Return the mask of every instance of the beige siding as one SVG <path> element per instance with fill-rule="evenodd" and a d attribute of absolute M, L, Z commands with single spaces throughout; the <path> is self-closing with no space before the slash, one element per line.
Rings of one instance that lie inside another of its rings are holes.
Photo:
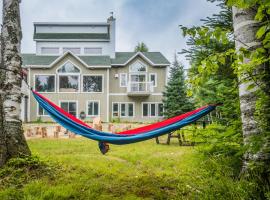
<path fill-rule="evenodd" d="M 57 63 L 50 69 L 31 69 L 31 79 L 30 84 L 34 87 L 34 80 L 35 74 L 39 75 L 44 74 L 55 74 L 58 67 L 62 66 L 65 62 L 70 61 L 81 69 L 82 74 L 97 74 L 103 76 L 103 93 L 86 93 L 82 92 L 76 93 L 40 93 L 48 98 L 56 104 L 59 105 L 61 100 L 73 100 L 78 102 L 77 105 L 78 109 L 77 112 L 78 114 L 82 111 L 86 112 L 86 105 L 88 100 L 100 100 L 100 116 L 103 122 L 107 120 L 107 82 L 106 84 L 107 76 L 107 69 L 89 69 L 82 65 L 78 60 L 68 54 L 67 56 Z M 37 114 L 37 103 L 31 95 L 30 100 L 30 121 L 35 121 L 38 119 Z M 42 116 L 40 120 L 47 121 L 51 121 L 51 117 Z M 82 86 L 82 75 L 80 77 L 80 83 Z M 91 117 L 87 117 L 86 120 L 91 121 Z M 55 86 L 58 87 L 58 84 Z M 57 75 L 56 78 L 57 80 Z"/>
<path fill-rule="evenodd" d="M 74 64 L 81 69 L 80 83 L 82 86 L 82 76 L 88 74 L 97 74 L 103 76 L 103 93 L 86 93 L 82 92 L 76 93 L 41 93 L 56 104 L 60 106 L 60 101 L 64 101 L 68 100 L 77 102 L 77 112 L 78 114 L 83 111 L 87 114 L 87 100 L 95 100 L 99 101 L 100 111 L 100 116 L 102 121 L 112 120 L 112 102 L 118 102 L 116 103 L 127 102 L 134 102 L 134 111 L 135 117 L 125 117 L 120 119 L 121 121 L 140 122 L 147 122 L 158 121 L 162 119 L 161 117 L 152 117 L 142 118 L 142 102 L 162 102 L 162 93 L 164 90 L 166 82 L 166 67 L 154 67 L 150 65 L 141 58 L 137 58 L 130 62 L 127 66 L 117 67 L 113 67 L 109 69 L 104 68 L 102 69 L 90 69 L 86 67 L 79 61 L 74 57 L 68 54 L 57 63 L 54 64 L 52 68 L 48 69 L 44 68 L 43 69 L 39 68 L 40 69 L 31 68 L 31 75 L 30 84 L 34 89 L 34 79 L 35 75 L 50 74 L 56 74 L 56 72 L 56 70 L 69 60 Z M 115 78 L 117 73 L 120 77 L 120 73 L 129 73 L 129 66 L 133 63 L 138 59 L 143 62 L 147 65 L 147 81 L 149 81 L 149 73 L 156 73 L 157 77 L 157 87 L 154 88 L 153 94 L 143 97 L 138 96 L 130 97 L 127 94 L 127 87 L 120 87 L 119 78 Z M 30 101 L 30 121 L 35 121 L 39 118 L 37 115 L 38 104 L 31 94 Z M 43 116 L 41 118 L 42 121 L 52 121 L 51 117 Z M 92 117 L 87 117 L 85 121 L 92 121 Z M 56 88 L 58 87 L 58 81 L 56 80 Z M 57 74 L 56 78 L 58 80 Z"/>
<path fill-rule="evenodd" d="M 125 93 L 127 92 L 127 88 L 125 87 L 120 87 L 120 74 L 123 73 L 129 73 L 129 69 L 130 65 L 131 65 L 138 60 L 139 60 L 144 63 L 147 67 L 147 81 L 149 81 L 149 74 L 154 73 L 157 75 L 157 87 L 154 87 L 154 93 L 161 93 L 164 91 L 166 82 L 166 67 L 164 67 L 152 66 L 141 58 L 138 57 L 129 63 L 128 64 L 127 66 L 113 67 L 110 70 L 110 93 Z M 118 78 L 115 77 L 116 74 L 118 74 Z M 129 75 L 128 78 L 129 80 Z"/>

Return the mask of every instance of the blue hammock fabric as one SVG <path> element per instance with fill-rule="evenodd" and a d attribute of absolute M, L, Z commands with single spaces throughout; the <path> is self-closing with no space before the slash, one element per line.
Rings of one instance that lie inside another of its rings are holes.
<path fill-rule="evenodd" d="M 98 131 L 80 124 L 71 119 L 59 111 L 38 95 L 33 92 L 34 97 L 42 108 L 47 111 L 50 116 L 58 123 L 67 129 L 74 133 L 96 141 L 100 142 L 100 148 L 104 148 L 103 143 L 109 143 L 113 144 L 120 145 L 128 144 L 142 141 L 154 138 L 163 135 L 167 134 L 171 132 L 179 129 L 196 121 L 202 117 L 206 115 L 215 109 L 217 105 L 210 105 L 206 107 L 197 113 L 170 125 L 146 132 L 141 134 L 129 135 L 119 134 L 115 134 L 107 132 Z"/>

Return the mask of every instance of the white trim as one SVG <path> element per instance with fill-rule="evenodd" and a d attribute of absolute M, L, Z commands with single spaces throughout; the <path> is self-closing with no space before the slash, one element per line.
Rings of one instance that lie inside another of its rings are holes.
<path fill-rule="evenodd" d="M 157 87 L 157 73 L 149 73 L 149 82 L 151 82 L 151 75 L 154 75 L 155 77 L 155 85 L 154 83 L 153 87 Z"/>
<path fill-rule="evenodd" d="M 56 55 L 61 55 L 60 52 L 60 48 L 58 47 L 41 47 L 40 50 L 40 55 L 45 55 L 49 56 Z M 42 49 L 44 49 L 45 48 L 58 49 L 58 53 L 42 53 Z"/>
<path fill-rule="evenodd" d="M 28 91 L 28 106 L 27 113 L 28 111 L 27 115 L 27 119 L 26 119 L 28 123 L 30 121 L 30 117 L 31 109 L 30 110 L 31 103 L 31 99 L 32 97 L 30 89 Z M 28 83 L 31 88 L 31 82 L 32 78 L 31 73 L 31 68 L 29 68 L 29 74 L 28 81 L 29 79 Z"/>
<path fill-rule="evenodd" d="M 85 46 L 81 49 L 83 49 L 83 55 L 91 55 L 89 56 L 94 55 L 92 56 L 102 55 L 103 51 L 103 48 L 101 46 L 97 47 L 91 47 Z M 101 53 L 99 54 L 93 54 L 85 53 L 85 49 L 101 49 Z"/>
<path fill-rule="evenodd" d="M 109 96 L 126 96 L 129 94 L 125 93 L 109 93 Z M 163 93 L 150 93 L 151 95 L 156 96 L 163 96 Z"/>
<path fill-rule="evenodd" d="M 128 86 L 128 77 L 127 73 L 120 73 L 119 76 L 119 87 L 123 87 L 121 88 L 126 87 Z M 121 75 L 125 75 L 126 83 L 126 85 L 125 86 L 121 86 L 121 79 L 122 81 Z"/>
<path fill-rule="evenodd" d="M 61 103 L 69 102 L 67 103 L 71 102 L 75 102 L 76 104 L 76 116 L 74 117 L 78 118 L 79 115 L 78 110 L 78 100 L 60 100 L 59 99 L 58 104 L 61 109 Z"/>
<path fill-rule="evenodd" d="M 37 107 L 36 108 L 36 116 L 39 117 L 49 117 L 49 115 L 44 115 L 46 114 L 42 115 L 39 115 L 39 106 L 40 106 L 38 102 L 36 102 Z M 43 107 L 42 110 L 43 108 L 43 113 L 45 113 L 45 111 Z"/>
<path fill-rule="evenodd" d="M 107 107 L 106 112 L 107 110 L 107 122 L 109 122 L 109 82 L 110 76 L 109 72 L 110 74 L 109 69 L 107 69 L 107 79 L 106 77 L 107 83 L 107 92 L 106 96 L 107 104 L 106 102 Z"/>
<path fill-rule="evenodd" d="M 96 94 L 94 93 L 99 94 L 105 93 L 104 92 L 104 74 L 82 74 L 81 77 L 82 75 L 81 84 L 82 88 L 81 89 L 81 93 L 89 93 Z M 102 91 L 100 92 L 84 92 L 83 89 L 83 80 L 84 76 L 101 76 L 102 78 Z"/>
<path fill-rule="evenodd" d="M 86 103 L 86 116 L 89 117 L 100 117 L 101 116 L 100 109 L 100 100 L 87 100 Z M 88 112 L 88 105 L 90 102 L 94 102 L 92 103 L 97 102 L 98 104 L 98 115 L 89 115 Z"/>
<path fill-rule="evenodd" d="M 88 68 L 88 65 L 76 55 L 69 51 L 65 52 L 62 56 L 60 56 L 49 65 L 48 68 L 51 68 L 53 66 L 68 54 L 72 55 L 74 57 L 86 67 Z"/>
<path fill-rule="evenodd" d="M 82 72 L 81 68 L 74 64 L 72 61 L 68 60 L 65 63 L 60 66 L 55 70 L 57 75 L 57 93 L 80 93 L 81 91 L 81 70 Z M 59 85 L 60 80 L 59 76 L 78 76 L 78 91 L 76 92 L 60 92 L 60 83 Z M 57 71 L 67 63 L 69 62 L 72 63 L 74 66 L 78 68 L 80 72 L 76 73 L 77 72 L 71 73 L 64 73 L 60 72 L 60 73 Z"/>
<path fill-rule="evenodd" d="M 164 110 L 164 103 L 162 102 L 141 102 L 141 117 L 144 118 L 163 118 L 164 116 L 165 115 L 161 116 L 158 116 L 158 104 L 163 104 L 163 112 Z M 148 104 L 148 116 L 143 116 L 143 104 Z M 149 105 L 154 104 L 155 104 L 155 116 L 151 116 L 151 106 Z"/>
<path fill-rule="evenodd" d="M 112 118 L 133 118 L 135 117 L 135 113 L 136 109 L 135 108 L 135 102 L 117 102 L 112 102 Z M 133 104 L 133 116 L 127 116 L 129 115 L 125 116 L 121 116 L 121 104 L 125 104 L 126 111 L 125 109 L 125 114 L 128 114 L 128 106 L 126 105 L 130 104 Z M 118 105 L 118 115 L 119 115 L 118 117 L 114 117 L 113 114 L 113 104 L 115 103 L 115 104 L 117 103 Z"/>
<path fill-rule="evenodd" d="M 112 102 L 112 112 L 111 117 L 114 118 L 120 118 L 119 113 L 119 109 L 120 111 L 119 107 L 119 103 L 117 102 Z M 113 108 L 113 104 L 117 104 L 118 106 L 118 111 L 117 109 L 118 116 L 117 117 L 113 116 L 114 111 Z"/>
<path fill-rule="evenodd" d="M 47 93 L 56 93 L 57 89 L 56 90 L 57 85 L 55 84 L 57 84 L 56 79 L 56 74 L 34 74 L 34 81 L 32 82 L 34 82 L 33 86 L 34 90 L 40 93 L 46 94 Z M 54 76 L 54 80 L 55 78 L 54 82 L 55 86 L 54 84 L 54 92 L 43 92 L 37 91 L 35 83 L 36 83 L 36 76 Z"/>

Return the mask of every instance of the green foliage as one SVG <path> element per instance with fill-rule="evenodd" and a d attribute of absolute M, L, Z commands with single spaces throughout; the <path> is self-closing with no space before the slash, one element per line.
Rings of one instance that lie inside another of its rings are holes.
<path fill-rule="evenodd" d="M 147 45 L 143 42 L 139 42 L 136 46 L 134 50 L 134 52 L 148 52 L 149 49 L 148 49 Z"/>
<path fill-rule="evenodd" d="M 191 99 L 187 97 L 187 89 L 185 81 L 183 65 L 178 61 L 176 56 L 175 54 L 175 59 L 170 69 L 170 75 L 169 79 L 168 84 L 166 87 L 166 90 L 163 95 L 164 97 L 163 101 L 165 110 L 164 115 L 168 118 L 185 113 L 193 109 L 193 104 L 191 103 Z"/>

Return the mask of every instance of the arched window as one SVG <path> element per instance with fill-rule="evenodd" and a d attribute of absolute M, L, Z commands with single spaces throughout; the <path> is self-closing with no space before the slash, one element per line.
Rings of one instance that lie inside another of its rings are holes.
<path fill-rule="evenodd" d="M 136 62 L 130 65 L 130 72 L 146 72 L 147 70 L 147 66 L 141 62 L 139 61 Z"/>
<path fill-rule="evenodd" d="M 69 62 L 67 62 L 61 67 L 56 71 L 59 73 L 80 73 L 80 69 L 75 66 L 75 65 L 68 61 Z"/>
<path fill-rule="evenodd" d="M 59 85 L 58 83 L 58 91 L 61 92 L 68 92 L 66 93 L 75 92 L 79 92 L 80 84 L 80 69 L 72 63 L 68 61 L 64 65 L 57 69 Z"/>

